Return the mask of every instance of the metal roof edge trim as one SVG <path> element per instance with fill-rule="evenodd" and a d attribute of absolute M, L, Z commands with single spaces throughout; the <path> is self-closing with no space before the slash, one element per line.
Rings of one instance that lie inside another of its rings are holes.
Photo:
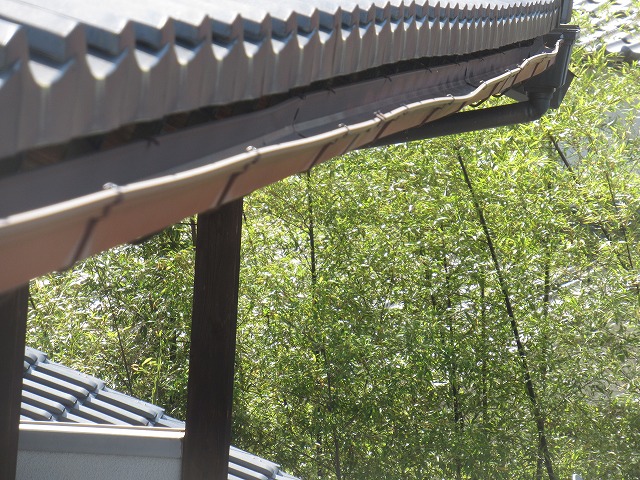
<path fill-rule="evenodd" d="M 170 225 L 189 215 L 217 207 L 285 177 L 311 168 L 319 163 L 367 144 L 379 137 L 429 122 L 458 111 L 462 108 L 501 92 L 545 70 L 554 62 L 559 48 L 559 41 L 555 47 L 524 59 L 506 72 L 494 71 L 491 77 L 474 85 L 466 78 L 455 78 L 449 88 L 464 88 L 459 95 L 440 95 L 411 102 L 388 105 L 384 113 L 372 108 L 366 116 L 358 110 L 353 123 L 335 126 L 335 119 L 330 115 L 324 119 L 324 130 L 308 136 L 297 140 L 299 133 L 285 128 L 282 139 L 273 139 L 275 144 L 258 147 L 241 148 L 246 142 L 236 146 L 234 155 L 229 148 L 217 155 L 209 155 L 182 166 L 182 170 L 158 177 L 122 185 L 106 185 L 106 190 L 30 211 L 11 215 L 0 221 L 0 262 L 11 275 L 0 276 L 0 291 L 9 289 L 49 271 L 68 267 L 78 260 Z M 178 148 L 182 133 L 167 135 L 163 142 L 172 154 Z M 124 147 L 107 153 L 114 162 L 131 147 Z M 178 144 L 171 146 L 169 136 L 178 139 Z M 38 258 L 37 252 L 47 251 L 46 258 Z M 467 71 L 464 65 L 459 65 L 457 71 Z M 202 126 L 201 135 L 211 134 Z M 161 152 L 162 146 L 153 146 L 154 151 Z M 65 222 L 66 229 L 60 229 L 60 222 Z"/>
<path fill-rule="evenodd" d="M 173 458 L 181 458 L 184 429 L 102 425 L 62 424 L 56 424 L 45 422 L 21 422 L 18 448 L 22 451 L 37 451 L 92 454 L 144 457 Z"/>
<path fill-rule="evenodd" d="M 381 7 L 372 1 L 366 9 L 352 5 L 353 12 L 341 10 L 339 2 L 325 2 L 325 11 L 316 10 L 307 29 L 304 18 L 289 4 L 295 22 L 265 14 L 261 20 L 244 18 L 260 9 L 234 4 L 238 11 L 229 24 L 214 17 L 222 11 L 206 11 L 205 5 L 184 3 L 169 11 L 172 2 L 165 2 L 155 10 L 132 5 L 120 13 L 95 4 L 93 13 L 76 8 L 72 13 L 41 0 L 29 3 L 16 2 L 0 11 L 0 46 L 4 54 L 0 58 L 0 110 L 13 113 L 0 120 L 0 158 L 28 149 L 106 131 L 131 123 L 156 119 L 166 115 L 281 93 L 316 82 L 410 59 L 456 55 L 491 50 L 541 36 L 558 26 L 564 3 L 560 0 L 537 0 L 476 4 L 446 0 L 420 3 L 399 1 L 394 8 Z M 277 34 L 280 25 L 288 25 L 289 31 Z M 320 14 L 333 20 L 319 23 Z M 164 17 L 162 24 L 153 21 Z"/>

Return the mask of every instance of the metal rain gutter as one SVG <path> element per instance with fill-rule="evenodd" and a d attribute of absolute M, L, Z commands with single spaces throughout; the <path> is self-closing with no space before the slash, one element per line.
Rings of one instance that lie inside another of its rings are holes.
<path fill-rule="evenodd" d="M 547 71 L 525 82 L 522 87 L 528 99 L 514 104 L 504 105 L 482 109 L 470 110 L 452 115 L 434 122 L 400 132 L 380 139 L 360 148 L 378 147 L 486 129 L 513 125 L 539 120 L 549 109 L 558 107 L 570 83 L 568 68 L 572 49 L 579 31 L 578 27 L 572 26 L 564 26 L 557 30 L 556 35 L 562 42 L 556 63 Z"/>
<path fill-rule="evenodd" d="M 375 142 L 379 139 L 444 117 L 524 82 L 554 64 L 562 42 L 548 48 L 541 43 L 438 68 L 408 72 L 292 99 L 270 109 L 203 125 L 163 136 L 153 142 L 143 141 L 0 180 L 0 264 L 6 273 L 0 276 L 0 291 L 7 290 L 48 272 L 70 267 L 76 261 L 159 230 L 197 212 L 215 208 L 295 173 L 305 171 L 326 160 Z"/>

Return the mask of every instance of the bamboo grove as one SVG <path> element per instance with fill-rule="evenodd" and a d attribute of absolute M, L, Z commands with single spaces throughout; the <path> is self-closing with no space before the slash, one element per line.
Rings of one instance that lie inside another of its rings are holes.
<path fill-rule="evenodd" d="M 637 65 L 612 64 L 603 54 L 578 51 L 575 64 L 577 77 L 562 107 L 536 123 L 349 154 L 253 194 L 245 200 L 233 444 L 277 461 L 287 470 L 306 479 L 523 479 L 561 479 L 578 472 L 586 478 L 640 478 L 640 386 L 638 374 L 640 291 L 640 138 L 636 119 L 640 110 L 640 72 Z M 28 343 L 49 353 L 53 359 L 103 377 L 116 388 L 166 407 L 169 413 L 180 418 L 185 407 L 195 219 L 188 219 L 143 243 L 119 247 L 78 265 L 74 270 L 53 274 L 32 282 Z"/>

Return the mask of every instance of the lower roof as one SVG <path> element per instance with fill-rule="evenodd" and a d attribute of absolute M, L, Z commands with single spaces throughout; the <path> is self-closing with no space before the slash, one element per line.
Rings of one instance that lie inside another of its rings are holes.
<path fill-rule="evenodd" d="M 597 0 L 574 0 L 574 9 L 579 13 L 585 14 L 591 26 L 579 40 L 579 44 L 582 44 L 591 49 L 604 48 L 608 54 L 614 55 L 627 62 L 640 61 L 640 2 L 629 0 L 615 0 L 611 1 Z"/>
<path fill-rule="evenodd" d="M 50 361 L 44 353 L 27 346 L 25 350 L 21 412 L 21 426 L 19 451 L 30 451 L 100 455 L 135 456 L 166 458 L 181 458 L 185 422 L 167 416 L 163 408 L 108 388 L 102 380 Z M 231 446 L 229 465 L 229 479 L 261 480 L 294 478 L 282 472 L 277 464 Z M 55 424 L 58 428 L 46 427 Z"/>

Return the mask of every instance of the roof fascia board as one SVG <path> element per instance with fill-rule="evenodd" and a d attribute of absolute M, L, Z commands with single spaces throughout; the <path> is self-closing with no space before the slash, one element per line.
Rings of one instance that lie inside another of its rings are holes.
<path fill-rule="evenodd" d="M 59 424 L 47 422 L 39 422 L 21 421 L 18 451 L 124 456 L 178 459 L 182 458 L 185 429 L 88 424 Z M 269 477 L 279 470 L 278 464 L 231 446 L 229 453 L 230 466 L 238 465 Z"/>
<path fill-rule="evenodd" d="M 126 456 L 167 458 L 181 458 L 184 429 L 177 429 L 146 427 L 128 427 L 104 425 L 56 424 L 40 422 L 20 422 L 19 451 L 32 451 Z"/>

